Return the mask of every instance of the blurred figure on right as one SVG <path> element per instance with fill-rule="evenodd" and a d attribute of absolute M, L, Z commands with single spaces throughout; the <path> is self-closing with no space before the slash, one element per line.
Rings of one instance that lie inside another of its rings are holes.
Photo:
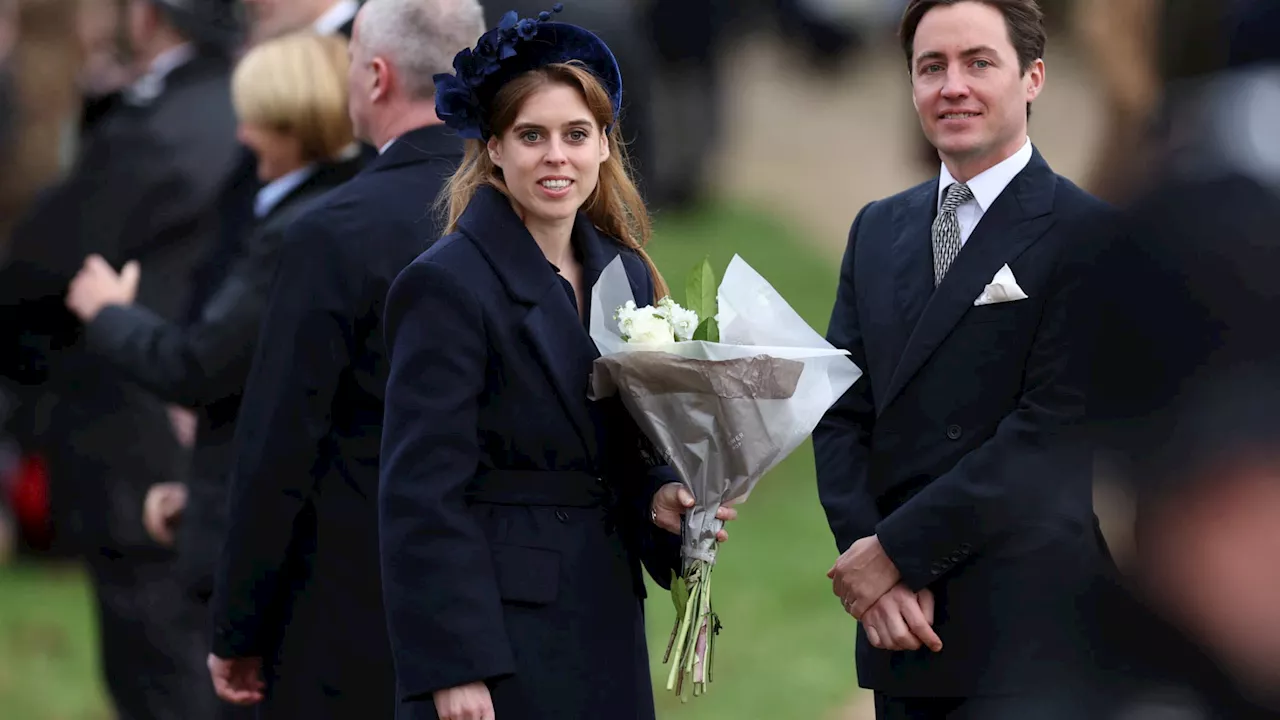
<path fill-rule="evenodd" d="M 1280 105 L 1280 2 L 1261 0 L 1231 4 L 1207 1 L 1166 5 L 1163 36 L 1166 89 L 1161 104 L 1160 163 L 1128 212 L 1127 233 L 1095 259 L 1088 297 L 1098 318 L 1090 336 L 1096 357 L 1089 399 L 1090 425 L 1109 479 L 1134 498 L 1133 546 L 1119 573 L 1102 576 L 1080 606 L 1096 615 L 1087 624 L 1099 660 L 1089 717 L 1280 718 L 1280 524 L 1280 336 L 1274 325 L 1280 306 L 1280 143 L 1275 131 Z M 1182 22 L 1189 12 L 1203 19 L 1193 25 Z"/>

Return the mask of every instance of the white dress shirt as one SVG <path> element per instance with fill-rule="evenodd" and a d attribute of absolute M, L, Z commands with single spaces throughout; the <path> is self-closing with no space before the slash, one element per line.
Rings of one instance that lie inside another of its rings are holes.
<path fill-rule="evenodd" d="M 1028 137 L 1022 147 L 1011 156 L 974 177 L 967 184 L 974 197 L 957 207 L 956 214 L 961 231 L 961 245 L 965 243 L 983 216 L 1012 180 L 1028 165 L 1033 153 L 1031 141 Z M 940 210 L 947 188 L 957 182 L 943 163 L 940 173 L 937 207 Z"/>
<path fill-rule="evenodd" d="M 146 72 L 123 91 L 123 95 L 126 101 L 135 105 L 145 105 L 156 99 L 163 92 L 165 79 L 169 74 L 195 57 L 196 53 L 195 47 L 190 43 L 182 43 L 163 52 L 151 61 Z"/>
<path fill-rule="evenodd" d="M 271 212 L 286 196 L 310 178 L 317 168 L 312 164 L 303 167 L 286 174 L 264 185 L 256 194 L 254 206 L 254 213 L 256 218 L 261 219 Z"/>
<path fill-rule="evenodd" d="M 359 7 L 357 0 L 342 0 L 333 5 L 313 23 L 312 29 L 316 34 L 325 36 L 334 34 L 357 14 Z"/>

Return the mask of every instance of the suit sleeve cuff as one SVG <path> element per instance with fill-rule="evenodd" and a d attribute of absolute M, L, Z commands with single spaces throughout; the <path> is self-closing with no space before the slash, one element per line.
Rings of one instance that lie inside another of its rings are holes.
<path fill-rule="evenodd" d="M 902 580 L 913 592 L 919 592 L 944 576 L 971 555 L 972 547 L 968 542 L 961 542 L 954 545 L 908 517 L 903 507 L 880 522 L 876 527 L 876 535 L 884 551 L 900 572 Z"/>
<path fill-rule="evenodd" d="M 246 634 L 223 626 L 215 626 L 212 633 L 211 651 L 216 656 L 223 659 L 232 659 L 254 657 L 262 657 L 262 650 L 256 647 L 256 642 Z"/>
<path fill-rule="evenodd" d="M 110 355 L 117 353 L 126 338 L 130 336 L 136 327 L 161 324 L 163 321 L 146 309 L 135 305 L 109 305 L 102 308 L 96 316 L 85 327 L 85 335 L 91 349 L 101 354 Z"/>

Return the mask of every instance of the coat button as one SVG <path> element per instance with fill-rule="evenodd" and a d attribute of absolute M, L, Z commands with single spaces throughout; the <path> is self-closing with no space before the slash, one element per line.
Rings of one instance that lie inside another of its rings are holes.
<path fill-rule="evenodd" d="M 947 437 L 952 440 L 958 440 L 962 434 L 962 429 L 959 425 L 954 424 L 947 426 L 946 433 Z"/>
<path fill-rule="evenodd" d="M 568 521 L 568 516 L 566 512 L 562 509 L 558 509 L 554 512 L 556 517 L 560 522 L 564 523 Z"/>

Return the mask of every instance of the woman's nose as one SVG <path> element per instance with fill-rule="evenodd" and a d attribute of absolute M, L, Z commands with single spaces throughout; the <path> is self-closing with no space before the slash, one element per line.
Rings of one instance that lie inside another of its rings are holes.
<path fill-rule="evenodd" d="M 562 144 L 558 139 L 553 139 L 548 143 L 545 157 L 545 161 L 551 164 L 559 165 L 567 162 L 567 157 Z"/>

